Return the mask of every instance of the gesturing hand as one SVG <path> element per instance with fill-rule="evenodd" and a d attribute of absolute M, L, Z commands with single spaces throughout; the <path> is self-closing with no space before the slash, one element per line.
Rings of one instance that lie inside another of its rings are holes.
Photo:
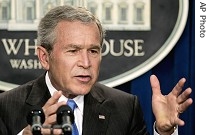
<path fill-rule="evenodd" d="M 55 92 L 52 97 L 48 100 L 42 108 L 44 112 L 45 116 L 45 122 L 43 123 L 43 127 L 47 127 L 48 128 L 43 128 L 42 130 L 42 134 L 44 135 L 55 134 L 53 135 L 62 134 L 62 130 L 60 129 L 56 129 L 50 128 L 52 125 L 56 123 L 56 112 L 58 108 L 62 105 L 64 105 L 67 103 L 65 102 L 58 102 L 59 98 L 61 97 L 62 93 L 61 91 L 57 91 L 59 92 Z"/>
<path fill-rule="evenodd" d="M 156 130 L 157 128 L 159 134 L 163 135 L 167 135 L 173 133 L 174 131 L 174 127 L 178 125 L 178 126 L 182 126 L 185 124 L 184 121 L 179 118 L 180 113 L 182 113 L 191 105 L 193 101 L 189 96 L 190 95 L 192 91 L 191 88 L 188 88 L 182 92 L 182 89 L 186 80 L 185 78 L 180 79 L 178 83 L 176 85 L 168 95 L 162 95 L 160 87 L 160 84 L 158 79 L 155 75 L 151 75 L 150 80 L 151 85 L 153 93 L 152 98 L 152 106 L 153 112 L 155 116 L 156 120 Z"/>

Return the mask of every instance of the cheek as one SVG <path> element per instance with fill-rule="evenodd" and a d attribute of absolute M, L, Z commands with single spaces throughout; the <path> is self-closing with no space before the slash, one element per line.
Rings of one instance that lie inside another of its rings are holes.
<path fill-rule="evenodd" d="M 53 57 L 51 59 L 52 64 L 54 64 L 54 66 L 64 66 L 66 62 L 67 63 L 69 61 L 67 57 L 66 57 L 61 53 L 54 53 Z"/>
<path fill-rule="evenodd" d="M 62 72 L 60 71 L 65 70 L 65 67 L 69 64 L 65 62 L 67 62 L 67 61 L 59 56 L 60 55 L 56 55 L 60 57 L 58 57 L 54 56 L 53 59 L 52 57 L 49 63 L 50 68 L 49 66 L 49 68 L 52 70 L 54 70 L 54 72 Z"/>
<path fill-rule="evenodd" d="M 101 61 L 102 60 L 97 60 L 99 61 L 96 61 L 93 63 L 94 69 L 96 72 L 99 72 Z"/>

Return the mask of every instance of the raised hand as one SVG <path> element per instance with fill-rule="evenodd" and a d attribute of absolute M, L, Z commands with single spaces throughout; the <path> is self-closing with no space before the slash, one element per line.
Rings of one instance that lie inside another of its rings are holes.
<path fill-rule="evenodd" d="M 45 134 L 47 135 L 51 134 L 56 135 L 62 134 L 62 129 L 54 129 L 53 130 L 52 125 L 56 123 L 56 112 L 58 108 L 62 105 L 64 105 L 67 103 L 63 101 L 64 102 L 58 102 L 59 98 L 61 97 L 62 93 L 61 91 L 57 91 L 59 92 L 55 92 L 52 97 L 48 100 L 42 108 L 44 112 L 45 116 L 45 122 L 43 124 L 42 134 L 45 135 Z"/>
<path fill-rule="evenodd" d="M 185 111 L 192 103 L 194 101 L 188 96 L 191 94 L 192 90 L 191 88 L 188 88 L 182 92 L 182 89 L 186 81 L 186 79 L 184 78 L 180 79 L 178 83 L 176 85 L 168 95 L 162 95 L 160 87 L 160 84 L 158 79 L 155 75 L 151 75 L 150 80 L 151 85 L 153 93 L 152 98 L 152 107 L 154 115 L 155 115 L 156 121 L 155 125 L 157 130 L 159 134 L 164 135 L 169 135 L 174 132 L 174 128 L 178 126 L 182 126 L 185 124 L 184 121 L 179 118 L 179 115 Z"/>

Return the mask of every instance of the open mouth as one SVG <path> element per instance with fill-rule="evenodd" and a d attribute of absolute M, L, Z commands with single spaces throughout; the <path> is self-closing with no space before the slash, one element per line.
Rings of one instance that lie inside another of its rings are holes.
<path fill-rule="evenodd" d="M 78 78 L 76 79 L 84 83 L 88 83 L 91 79 L 91 76 L 89 75 L 79 75 L 75 77 Z"/>

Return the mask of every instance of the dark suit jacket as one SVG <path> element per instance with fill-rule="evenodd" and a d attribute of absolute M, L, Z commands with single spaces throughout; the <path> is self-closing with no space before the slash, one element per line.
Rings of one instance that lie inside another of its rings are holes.
<path fill-rule="evenodd" d="M 116 89 L 110 88 L 98 83 L 96 83 L 89 94 L 85 95 L 84 99 L 83 126 L 83 135 L 146 135 L 148 134 L 141 109 L 138 100 L 136 96 L 127 93 Z M 36 105 L 43 106 L 46 102 L 51 96 L 45 82 L 45 78 L 43 74 L 42 76 L 33 81 L 29 82 L 14 89 L 0 94 L 0 135 L 15 135 L 20 132 L 23 128 L 27 126 L 26 116 L 31 108 Z M 99 115 L 103 117 L 104 118 L 99 118 Z"/>

